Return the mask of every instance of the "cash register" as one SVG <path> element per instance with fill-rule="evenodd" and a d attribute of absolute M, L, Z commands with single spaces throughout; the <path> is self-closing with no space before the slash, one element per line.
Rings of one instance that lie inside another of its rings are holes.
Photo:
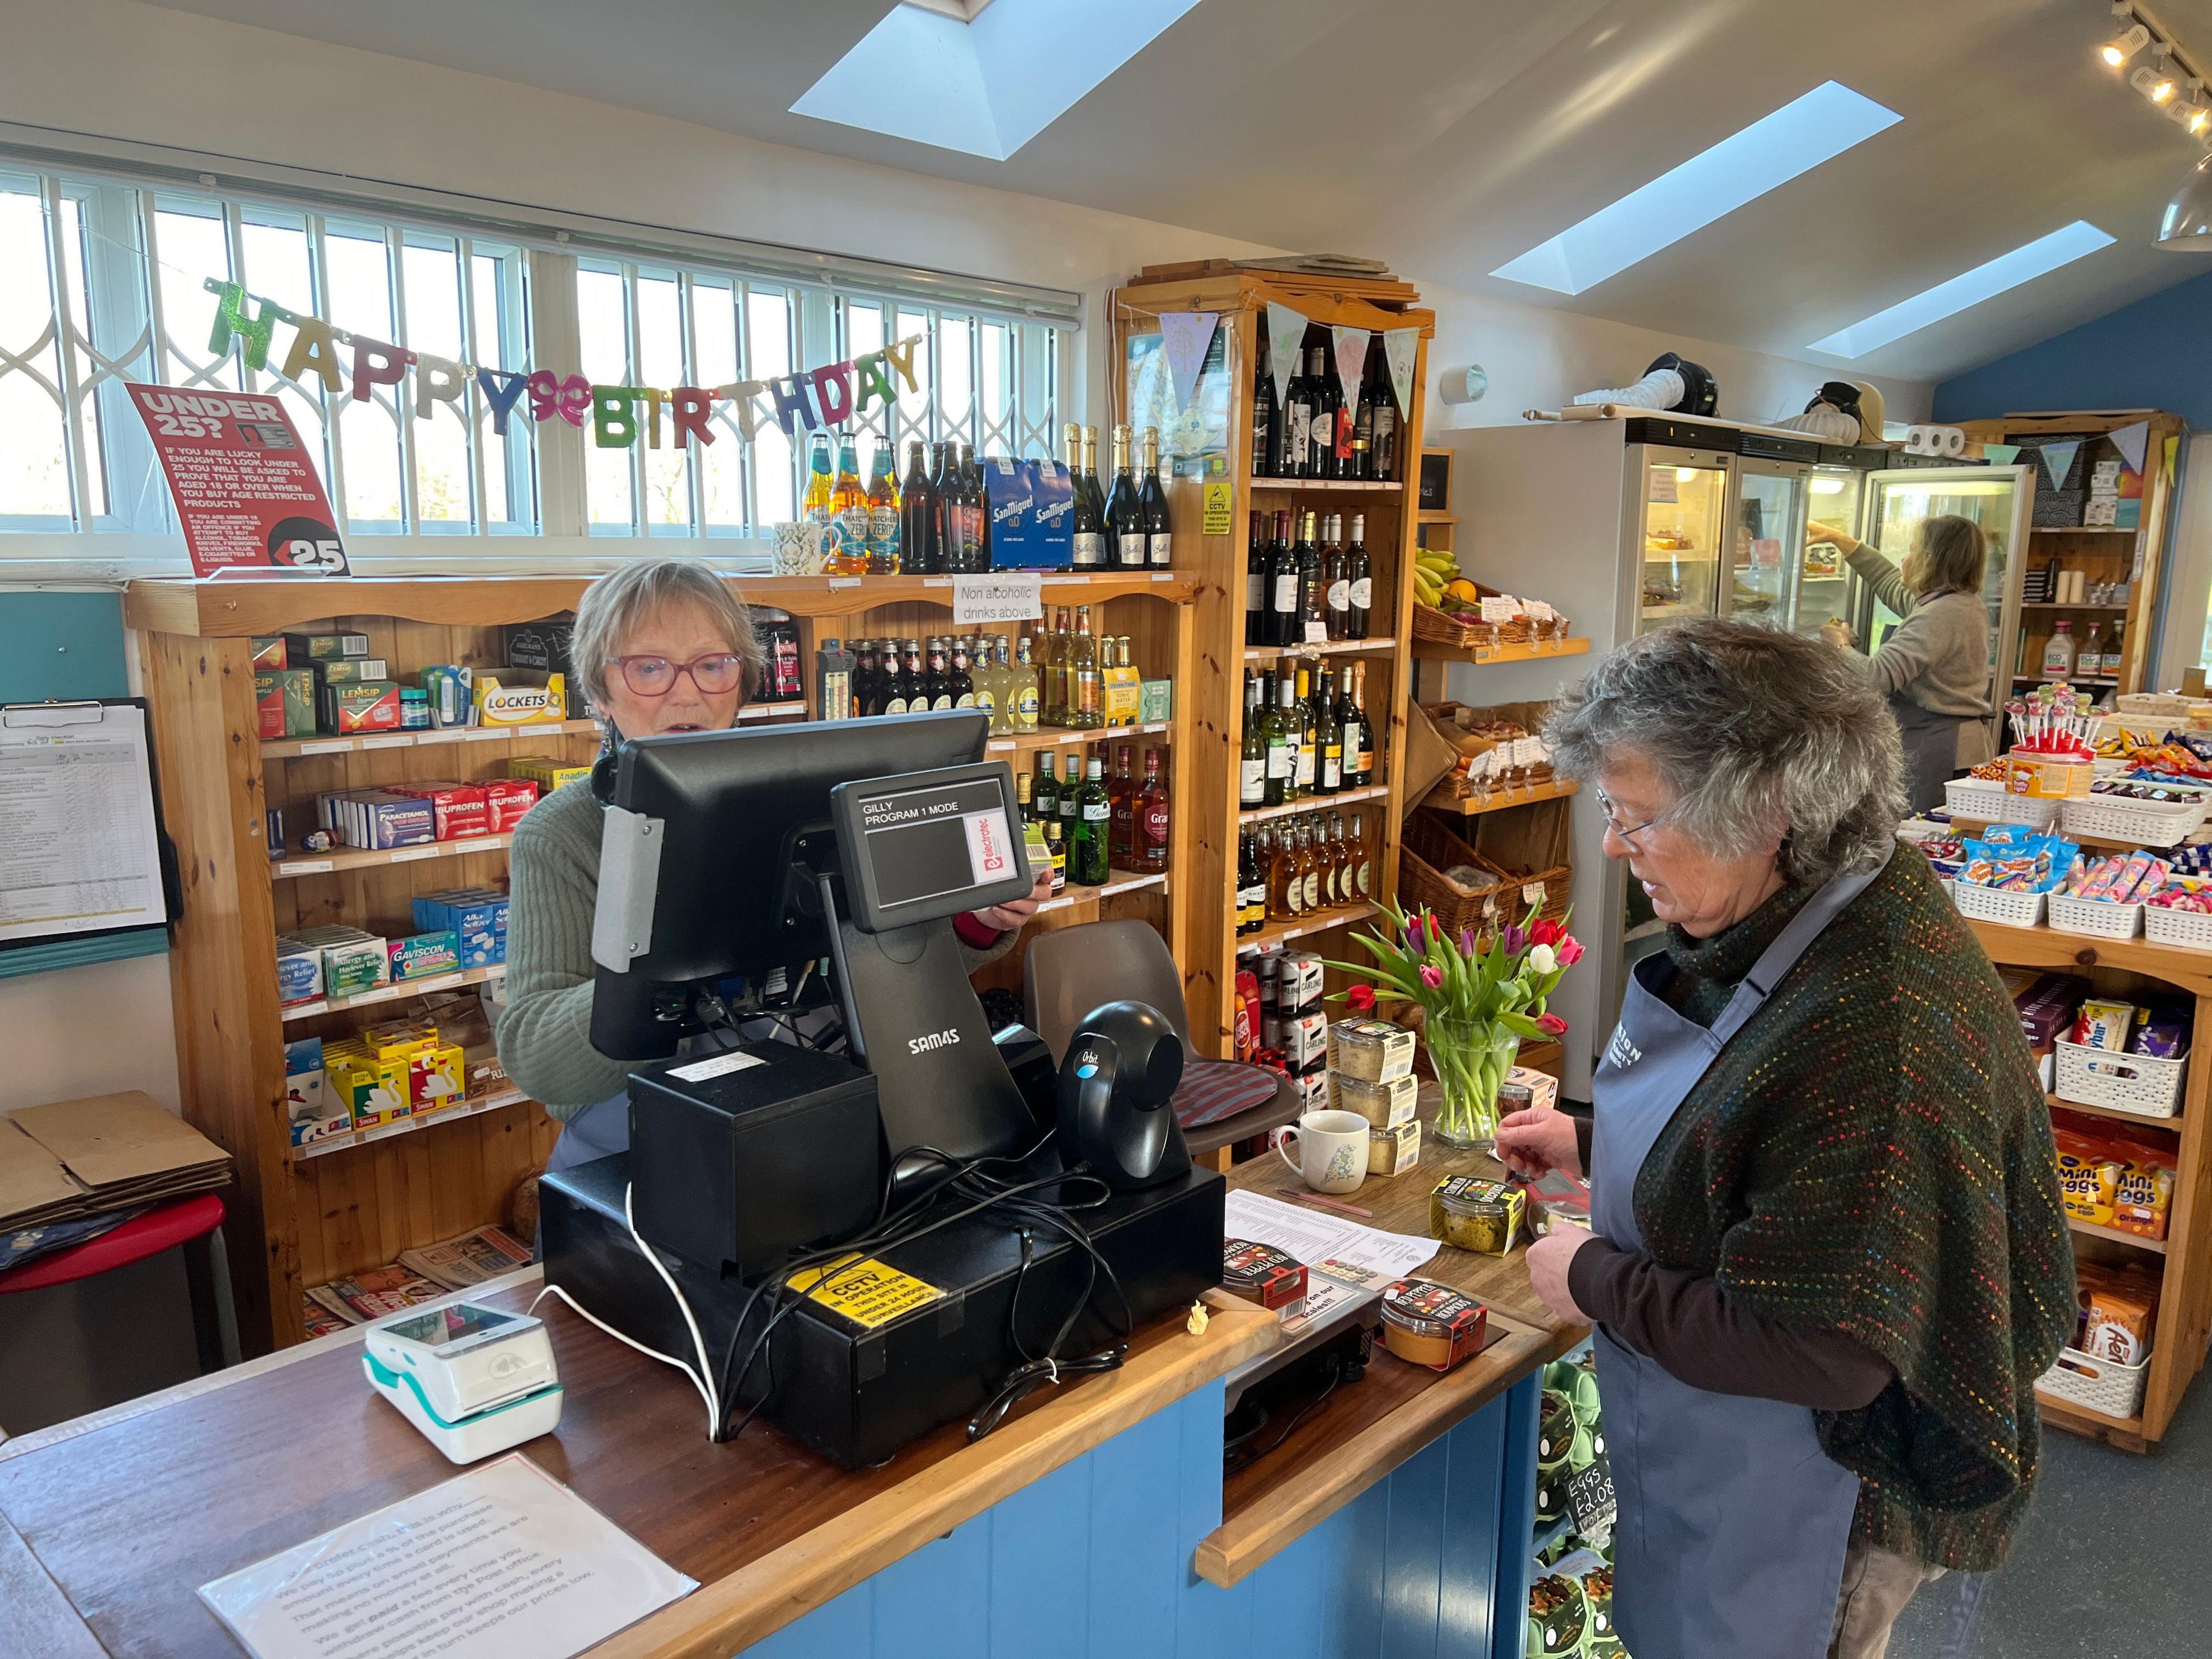
<path fill-rule="evenodd" d="M 1009 767 L 984 760 L 988 716 L 952 710 L 886 721 L 820 723 L 648 737 L 623 744 L 610 769 L 592 950 L 597 968 L 591 1038 L 600 1052 L 629 1063 L 630 1151 L 543 1177 L 540 1237 L 548 1285 L 594 1322 L 693 1376 L 719 1440 L 757 1415 L 848 1468 L 873 1465 L 932 1428 L 967 1418 L 970 1436 L 985 1432 L 1029 1389 L 1115 1364 L 1133 1328 L 1219 1282 L 1224 1194 L 1219 1175 L 1192 1167 L 1168 1101 L 1180 1063 L 1173 1031 L 1139 1004 L 1097 1010 L 1060 1075 L 1043 1042 L 1019 1026 L 994 1036 L 969 981 L 951 918 L 1028 895 L 1032 884 Z M 747 1040 L 735 1029 L 733 981 L 812 989 L 842 1011 L 842 1054 L 804 1041 Z"/>

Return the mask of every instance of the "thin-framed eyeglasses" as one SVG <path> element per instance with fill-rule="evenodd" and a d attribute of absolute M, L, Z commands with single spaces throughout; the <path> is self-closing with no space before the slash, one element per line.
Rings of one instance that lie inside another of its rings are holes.
<path fill-rule="evenodd" d="M 1662 815 L 1656 816 L 1632 827 L 1624 827 L 1620 820 L 1615 802 L 1601 788 L 1592 791 L 1608 830 L 1633 852 L 1642 851 L 1634 838 L 1660 823 Z"/>
<path fill-rule="evenodd" d="M 708 653 L 680 664 L 654 653 L 614 658 L 626 687 L 635 695 L 649 697 L 665 695 L 672 690 L 678 676 L 688 676 L 702 695 L 724 695 L 740 689 L 744 677 L 744 659 L 733 653 Z"/>

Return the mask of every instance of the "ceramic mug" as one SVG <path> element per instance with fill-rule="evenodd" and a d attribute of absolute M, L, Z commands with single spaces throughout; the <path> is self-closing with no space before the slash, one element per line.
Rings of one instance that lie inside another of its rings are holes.
<path fill-rule="evenodd" d="M 1285 1129 L 1276 1150 L 1313 1191 L 1340 1195 L 1358 1190 L 1365 1177 L 1370 1123 L 1358 1113 L 1331 1109 L 1308 1113 L 1300 1118 L 1294 1127 Z M 1295 1137 L 1298 1155 L 1294 1160 L 1290 1146 Z"/>
<path fill-rule="evenodd" d="M 819 574 L 823 567 L 822 553 L 825 526 L 813 522 L 780 522 L 773 525 L 775 569 L 778 575 L 805 575 Z"/>

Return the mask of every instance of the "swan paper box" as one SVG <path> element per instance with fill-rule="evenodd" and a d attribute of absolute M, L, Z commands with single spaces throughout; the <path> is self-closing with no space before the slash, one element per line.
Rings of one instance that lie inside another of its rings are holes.
<path fill-rule="evenodd" d="M 560 1419 L 563 1395 L 543 1322 L 479 1304 L 461 1302 L 427 1310 L 416 1310 L 370 1325 L 364 1334 L 362 1364 L 369 1383 L 453 1462 L 471 1463 L 553 1431 Z"/>

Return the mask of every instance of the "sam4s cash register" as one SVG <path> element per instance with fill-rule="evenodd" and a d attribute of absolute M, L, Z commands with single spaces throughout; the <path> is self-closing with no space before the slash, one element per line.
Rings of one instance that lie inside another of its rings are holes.
<path fill-rule="evenodd" d="M 1133 1328 L 1219 1282 L 1224 1188 L 1218 1175 L 1193 1169 L 1158 1084 L 1174 1087 L 1155 1026 L 1128 1012 L 1100 1022 L 1082 1079 L 1063 1079 L 1042 1041 L 1020 1027 L 993 1036 L 974 992 L 951 919 L 1031 890 L 1009 769 L 983 759 L 988 717 L 958 710 L 883 722 L 837 722 L 641 738 L 621 751 L 607 809 L 594 935 L 594 1046 L 630 1062 L 630 1151 L 544 1177 L 540 1218 L 548 1282 L 587 1316 L 693 1374 L 720 1439 L 756 1414 L 848 1467 L 876 1463 L 921 1433 L 966 1415 L 981 1432 L 1022 1388 L 1113 1363 Z M 776 973 L 792 985 L 827 982 L 842 1017 L 844 1053 L 738 1036 L 719 1014 L 723 982 Z M 1114 1090 L 1145 1097 L 1141 1125 L 1115 1124 Z"/>

